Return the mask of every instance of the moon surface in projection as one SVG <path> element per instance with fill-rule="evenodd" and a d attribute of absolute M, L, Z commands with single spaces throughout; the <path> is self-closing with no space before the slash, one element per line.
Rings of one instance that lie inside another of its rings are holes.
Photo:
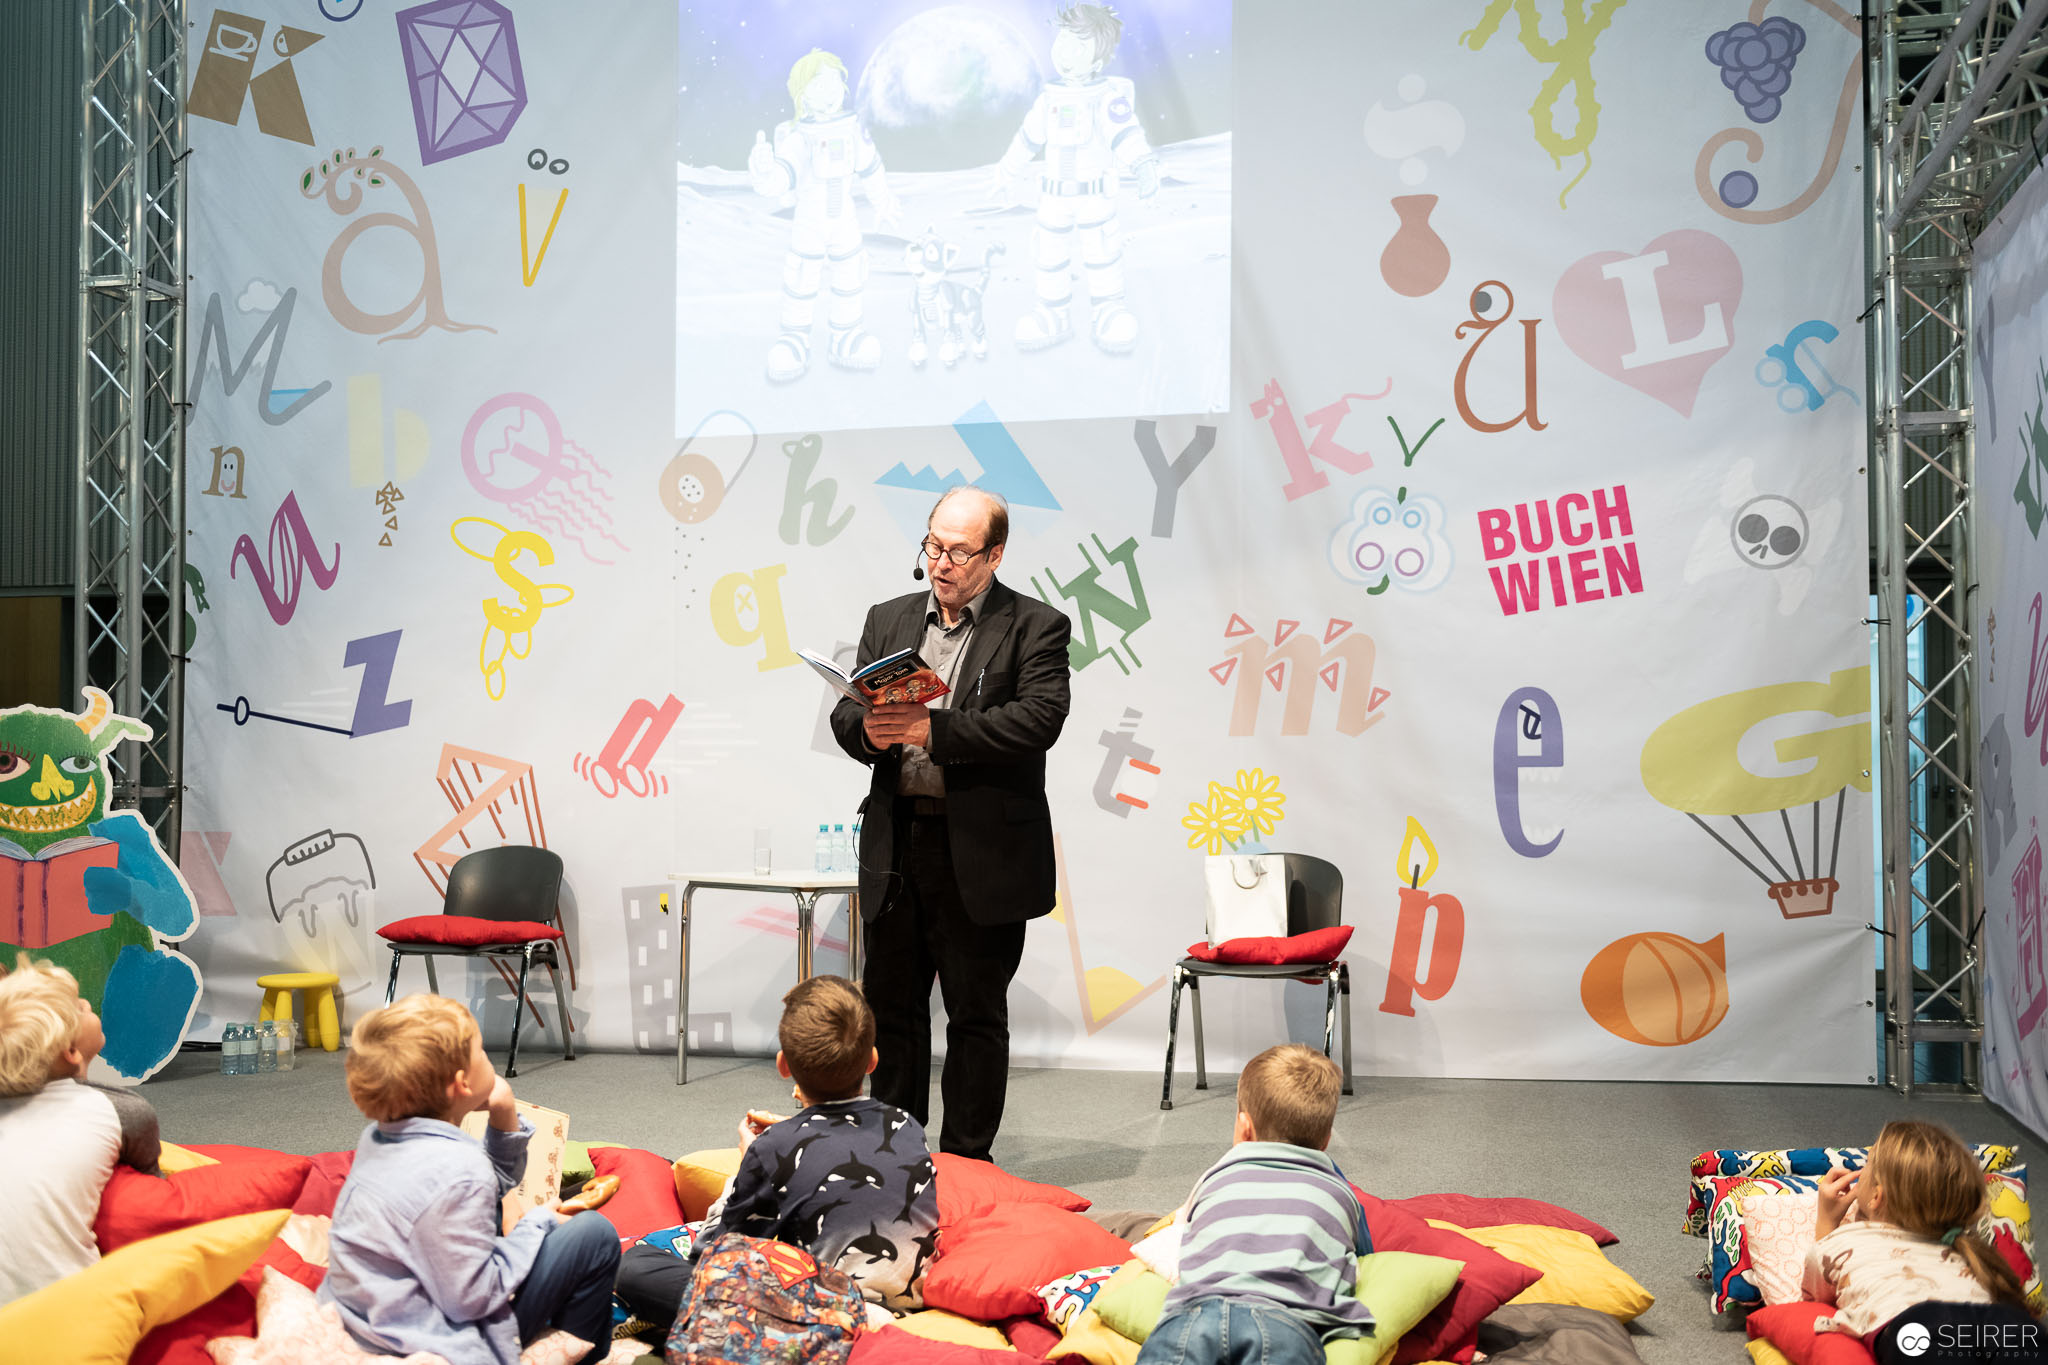
<path fill-rule="evenodd" d="M 918 13 L 890 32 L 877 47 L 859 76 L 856 99 L 858 112 L 874 138 L 886 166 L 892 171 L 948 170 L 989 164 L 999 159 L 1030 108 L 1043 80 L 1037 52 L 1017 30 L 999 18 L 957 4 Z M 1041 46 L 1050 45 L 1050 29 Z"/>

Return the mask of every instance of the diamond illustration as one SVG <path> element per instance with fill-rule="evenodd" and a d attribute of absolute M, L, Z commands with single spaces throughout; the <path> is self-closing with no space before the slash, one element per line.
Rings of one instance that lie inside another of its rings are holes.
<path fill-rule="evenodd" d="M 495 0 L 432 0 L 396 14 L 423 165 L 501 143 L 528 102 L 511 12 Z"/>

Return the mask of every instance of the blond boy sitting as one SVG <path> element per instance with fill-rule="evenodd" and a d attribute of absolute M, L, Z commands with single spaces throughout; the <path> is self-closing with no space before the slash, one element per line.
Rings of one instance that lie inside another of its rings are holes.
<path fill-rule="evenodd" d="M 158 1175 L 159 1125 L 153 1107 L 130 1091 L 89 1084 L 82 1078 L 104 1042 L 101 1022 L 68 970 L 23 958 L 0 981 L 0 1170 L 7 1173 L 0 1220 L 0 1304 L 11 1303 L 100 1259 L 93 1228 L 101 1196 L 118 1162 Z"/>

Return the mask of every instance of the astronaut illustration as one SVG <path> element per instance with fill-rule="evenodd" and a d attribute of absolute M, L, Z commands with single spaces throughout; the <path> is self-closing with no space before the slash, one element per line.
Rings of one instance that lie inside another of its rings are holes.
<path fill-rule="evenodd" d="M 1038 160 L 1040 193 L 1034 236 L 1037 304 L 1018 323 L 1013 334 L 1021 350 L 1040 350 L 1067 340 L 1073 334 L 1071 269 L 1077 250 L 1089 289 L 1091 340 L 1106 353 L 1123 354 L 1135 348 L 1139 322 L 1126 303 L 1115 205 L 1121 173 L 1132 172 L 1141 198 L 1151 198 L 1159 188 L 1159 163 L 1136 118 L 1132 80 L 1100 74 L 1120 42 L 1122 23 L 1109 6 L 1082 3 L 1060 10 L 1050 56 L 1058 78 L 1044 86 L 998 165 L 998 190 L 1006 194 L 1030 161 Z"/>
<path fill-rule="evenodd" d="M 828 360 L 847 370 L 872 370 L 880 363 L 881 343 L 862 327 L 862 297 L 868 271 L 863 232 L 855 212 L 854 189 L 859 186 L 875 210 L 878 227 L 895 219 L 899 208 L 878 153 L 866 129 L 846 106 L 848 83 L 844 62 L 834 54 L 814 48 L 792 66 L 787 84 L 797 116 L 776 126 L 772 139 L 758 131 L 747 165 L 756 193 L 794 203 L 793 225 L 783 273 L 782 330 L 770 347 L 766 367 L 769 380 L 787 384 L 808 370 L 816 302 L 822 285 L 830 288 Z"/>

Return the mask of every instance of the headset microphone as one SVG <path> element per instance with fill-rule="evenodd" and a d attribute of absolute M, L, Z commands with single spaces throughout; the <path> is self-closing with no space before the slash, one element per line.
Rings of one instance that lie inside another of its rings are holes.
<path fill-rule="evenodd" d="M 913 578 L 917 581 L 923 581 L 926 576 L 924 566 L 925 555 L 921 545 L 917 553 L 917 563 L 913 571 Z"/>

